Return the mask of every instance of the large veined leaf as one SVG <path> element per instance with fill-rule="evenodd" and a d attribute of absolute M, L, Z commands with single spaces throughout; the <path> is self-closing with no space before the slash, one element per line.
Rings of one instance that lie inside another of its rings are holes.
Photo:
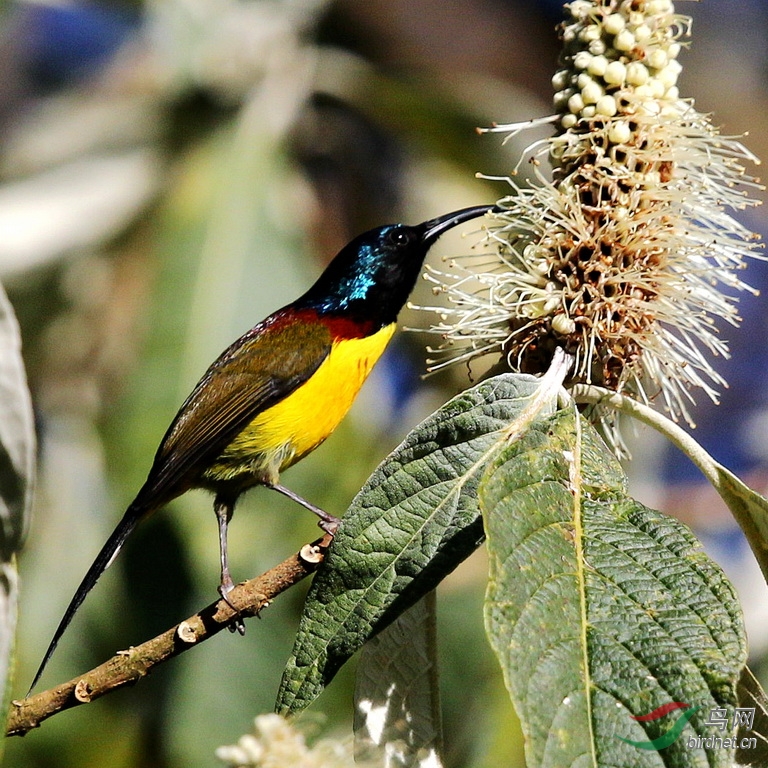
<path fill-rule="evenodd" d="M 387 627 L 363 646 L 356 673 L 354 730 L 355 738 L 355 757 L 357 762 L 389 768 L 440 768 L 442 740 L 441 711 L 439 697 L 436 633 L 436 593 L 432 591 L 399 616 Z"/>
<path fill-rule="evenodd" d="M 481 543 L 483 534 L 476 489 L 484 468 L 509 434 L 510 425 L 536 400 L 542 381 L 531 376 L 510 374 L 493 378 L 456 397 L 420 424 L 374 473 L 352 503 L 309 592 L 291 658 L 284 673 L 277 702 L 279 712 L 301 711 L 323 690 L 341 666 L 363 644 L 434 587 Z M 552 412 L 555 400 L 552 396 L 537 411 Z"/>
<path fill-rule="evenodd" d="M 573 395 L 577 402 L 594 404 L 618 410 L 649 425 L 667 438 L 679 449 L 688 456 L 720 495 L 744 533 L 766 580 L 768 580 L 768 499 L 750 488 L 729 470 L 714 460 L 694 438 L 661 413 L 626 396 L 594 386 L 579 385 L 573 389 Z"/>
<path fill-rule="evenodd" d="M 768 697 L 759 682 L 747 666 L 742 674 L 737 691 L 739 700 L 739 706 L 748 712 L 753 711 L 755 717 L 750 717 L 740 723 L 737 732 L 737 745 L 736 764 L 747 766 L 761 766 L 768 765 Z"/>
<path fill-rule="evenodd" d="M 479 487 L 484 512 L 491 569 L 486 608 L 486 628 L 524 728 L 528 767 L 601 766 L 732 766 L 734 748 L 698 745 L 697 737 L 731 737 L 737 682 L 746 662 L 745 639 L 736 594 L 717 566 L 709 560 L 687 528 L 629 498 L 621 469 L 595 432 L 573 409 L 534 423 L 525 435 L 501 452 Z M 706 724 L 714 707 L 727 711 L 727 732 Z"/>

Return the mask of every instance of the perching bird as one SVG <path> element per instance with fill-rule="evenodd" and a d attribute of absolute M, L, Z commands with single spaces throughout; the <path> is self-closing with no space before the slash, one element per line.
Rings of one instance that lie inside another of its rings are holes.
<path fill-rule="evenodd" d="M 280 473 L 319 446 L 338 426 L 394 332 L 396 319 L 414 286 L 428 251 L 442 232 L 494 209 L 487 205 L 459 210 L 414 226 L 390 225 L 373 229 L 352 240 L 334 258 L 313 286 L 300 298 L 266 318 L 234 342 L 212 364 L 181 407 L 162 440 L 147 479 L 86 574 L 60 621 L 30 688 L 34 688 L 74 614 L 138 522 L 193 487 L 214 492 L 214 509 L 219 525 L 221 568 L 220 594 L 225 598 L 234 585 L 228 567 L 227 528 L 240 493 L 258 484 L 277 490 L 317 514 L 324 531 L 333 532 L 339 521 L 278 483 Z"/>

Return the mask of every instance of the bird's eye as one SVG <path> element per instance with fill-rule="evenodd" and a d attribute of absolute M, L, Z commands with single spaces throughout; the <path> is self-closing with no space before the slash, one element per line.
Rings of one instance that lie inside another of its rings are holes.
<path fill-rule="evenodd" d="M 403 227 L 390 230 L 387 234 L 387 240 L 389 245 L 396 247 L 403 247 L 408 245 L 414 241 L 413 233 Z"/>

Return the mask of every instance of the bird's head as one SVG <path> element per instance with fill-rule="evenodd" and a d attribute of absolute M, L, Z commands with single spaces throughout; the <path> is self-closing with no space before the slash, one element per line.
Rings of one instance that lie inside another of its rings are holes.
<path fill-rule="evenodd" d="M 313 286 L 297 303 L 328 314 L 343 313 L 361 320 L 372 320 L 382 326 L 393 322 L 413 289 L 429 249 L 444 232 L 457 225 L 493 210 L 496 206 L 486 205 L 458 210 L 413 226 L 398 224 L 387 225 L 370 230 L 356 237 L 337 254 Z"/>

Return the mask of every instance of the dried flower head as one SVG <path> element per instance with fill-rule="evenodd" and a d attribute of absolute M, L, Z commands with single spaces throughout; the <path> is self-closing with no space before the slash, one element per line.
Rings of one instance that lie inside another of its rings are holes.
<path fill-rule="evenodd" d="M 714 400 L 720 380 L 707 355 L 726 355 L 728 348 L 715 329 L 715 317 L 738 323 L 733 299 L 722 288 L 746 289 L 736 273 L 756 247 L 753 235 L 723 210 L 752 204 L 744 190 L 757 182 L 745 174 L 744 161 L 758 162 L 736 139 L 723 137 L 689 100 L 680 99 L 677 86 L 681 40 L 689 34 L 690 20 L 676 13 L 670 0 L 576 0 L 566 6 L 567 18 L 560 30 L 563 47 L 561 66 L 553 78 L 555 115 L 525 124 L 498 126 L 488 130 L 511 133 L 546 122 L 556 125 L 555 136 L 530 146 L 526 153 L 534 168 L 535 179 L 526 187 L 505 176 L 515 193 L 500 202 L 506 210 L 489 230 L 489 237 L 497 243 L 498 260 L 482 274 L 458 263 L 426 275 L 449 300 L 435 329 L 444 339 L 441 359 L 430 361 L 435 367 L 489 352 L 503 353 L 512 369 L 536 373 L 546 368 L 556 347 L 562 347 L 576 359 L 571 381 L 596 384 L 648 400 L 660 392 L 672 417 L 686 416 L 691 387 L 702 387 Z M 538 167 L 545 158 L 553 168 L 549 182 Z M 463 343 L 459 353 L 449 351 L 457 342 Z"/>

